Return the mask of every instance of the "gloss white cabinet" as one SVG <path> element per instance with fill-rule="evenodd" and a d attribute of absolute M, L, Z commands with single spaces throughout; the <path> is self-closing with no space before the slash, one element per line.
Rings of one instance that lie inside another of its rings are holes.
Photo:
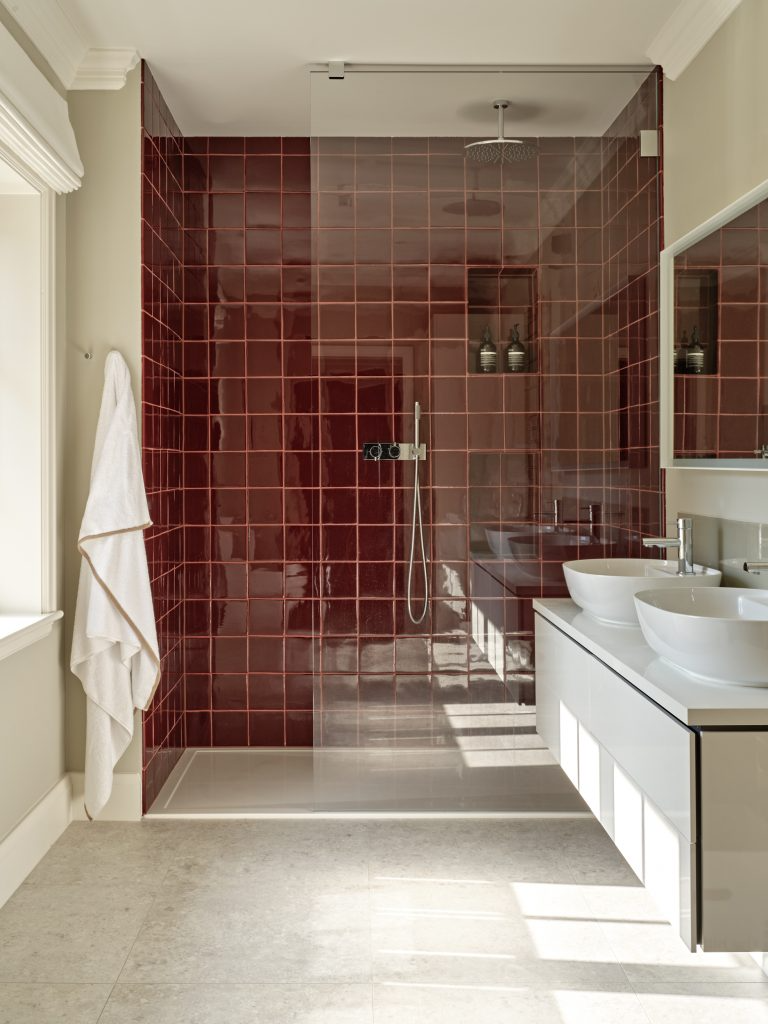
<path fill-rule="evenodd" d="M 536 615 L 536 679 L 538 732 L 636 874 L 653 892 L 660 909 L 678 929 L 684 942 L 692 949 L 696 944 L 695 895 L 693 888 L 696 851 L 694 845 L 696 805 L 694 774 L 695 734 L 663 712 L 555 626 Z M 659 835 L 668 854 L 661 863 L 655 855 Z M 655 836 L 657 842 L 649 846 L 645 838 Z"/>
<path fill-rule="evenodd" d="M 762 720 L 768 708 L 768 692 L 734 698 L 747 702 L 741 713 L 725 706 L 721 713 L 726 725 L 719 725 L 712 709 L 688 708 L 680 717 L 705 719 L 704 726 L 683 721 L 663 706 L 659 682 L 668 683 L 677 702 L 682 691 L 673 689 L 678 679 L 664 680 L 652 655 L 647 658 L 653 698 L 643 691 L 638 665 L 645 665 L 640 631 L 591 626 L 568 601 L 536 603 L 536 680 L 538 732 L 643 884 L 650 890 L 663 916 L 674 924 L 687 947 L 726 951 L 768 950 L 768 722 Z M 627 677 L 621 674 L 622 643 L 629 651 Z M 728 693 L 705 697 L 729 701 Z"/>

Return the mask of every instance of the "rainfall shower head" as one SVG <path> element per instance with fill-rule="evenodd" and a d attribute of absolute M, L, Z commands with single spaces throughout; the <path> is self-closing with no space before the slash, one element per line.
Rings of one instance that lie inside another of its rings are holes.
<path fill-rule="evenodd" d="M 498 112 L 498 138 L 480 141 L 468 144 L 465 148 L 465 154 L 468 159 L 482 163 L 510 163 L 529 159 L 536 155 L 537 151 L 536 147 L 531 143 L 518 139 L 504 137 L 504 111 L 509 107 L 509 100 L 497 100 L 492 105 Z"/>

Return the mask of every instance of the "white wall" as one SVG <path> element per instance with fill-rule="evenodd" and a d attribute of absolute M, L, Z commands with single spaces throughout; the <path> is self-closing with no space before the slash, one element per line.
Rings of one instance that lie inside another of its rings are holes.
<path fill-rule="evenodd" d="M 80 562 L 76 542 L 88 491 L 92 451 L 102 391 L 104 362 L 108 352 L 116 347 L 130 366 L 137 403 L 140 391 L 141 330 L 141 170 L 140 67 L 130 72 L 126 86 L 118 91 L 86 91 L 69 93 L 69 110 L 85 172 L 83 187 L 67 197 L 67 346 L 61 369 L 66 375 L 66 409 L 63 495 L 64 595 L 67 665 Z M 84 770 L 85 702 L 80 681 L 67 672 L 67 766 L 70 771 Z M 137 727 L 133 741 L 116 770 L 128 772 L 139 771 L 141 763 L 140 731 Z M 84 358 L 85 350 L 94 353 L 91 361 Z"/>
<path fill-rule="evenodd" d="M 665 244 L 669 244 L 768 178 L 768 64 L 765 45 L 768 40 L 768 3 L 764 0 L 744 0 L 676 82 L 664 81 L 664 158 Z M 679 510 L 748 521 L 768 520 L 768 473 L 696 470 L 670 470 L 667 474 L 667 519 L 673 518 Z"/>

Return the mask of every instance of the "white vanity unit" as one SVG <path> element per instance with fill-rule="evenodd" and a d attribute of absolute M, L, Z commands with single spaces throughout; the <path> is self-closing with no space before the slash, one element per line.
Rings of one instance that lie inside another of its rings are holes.
<path fill-rule="evenodd" d="M 591 618 L 568 599 L 535 600 L 538 731 L 575 786 L 688 947 L 714 951 L 768 950 L 768 689 L 702 682 L 660 660 L 644 641 L 639 628 L 608 625 Z"/>

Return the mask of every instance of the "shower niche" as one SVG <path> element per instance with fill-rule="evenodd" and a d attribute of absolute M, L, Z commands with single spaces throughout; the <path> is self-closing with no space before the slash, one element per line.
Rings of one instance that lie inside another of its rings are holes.
<path fill-rule="evenodd" d="M 467 274 L 468 334 L 468 372 L 481 374 L 502 373 L 537 373 L 537 288 L 536 267 L 506 266 L 469 268 Z"/>
<path fill-rule="evenodd" d="M 718 311 L 719 279 L 718 269 L 683 268 L 675 270 L 675 326 L 674 369 L 675 375 L 696 376 L 717 374 L 718 369 Z"/>

